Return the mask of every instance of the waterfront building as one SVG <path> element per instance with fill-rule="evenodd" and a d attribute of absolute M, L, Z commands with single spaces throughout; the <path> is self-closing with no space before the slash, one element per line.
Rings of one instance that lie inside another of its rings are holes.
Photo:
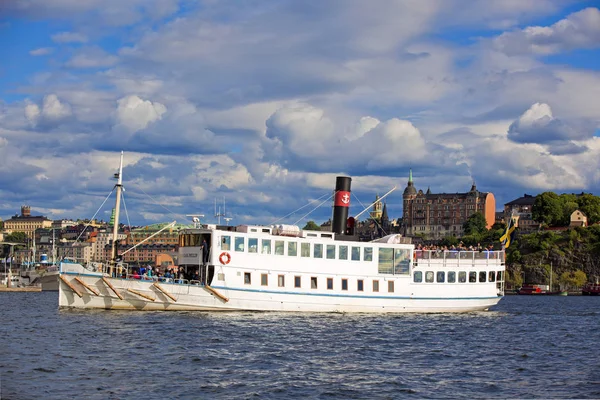
<path fill-rule="evenodd" d="M 529 232 L 536 231 L 540 228 L 540 224 L 532 219 L 532 211 L 536 196 L 525 194 L 523 196 L 509 202 L 504 205 L 504 220 L 509 221 L 512 217 L 512 219 L 521 232 Z"/>
<path fill-rule="evenodd" d="M 50 228 L 52 224 L 51 220 L 44 216 L 32 216 L 30 206 L 25 205 L 21 207 L 21 215 L 16 215 L 5 221 L 4 226 L 5 231 L 12 232 L 24 232 L 29 238 L 33 238 L 33 235 L 36 229 L 43 228 Z"/>
<path fill-rule="evenodd" d="M 474 182 L 469 192 L 462 193 L 432 193 L 429 187 L 426 192 L 415 189 L 412 174 L 410 170 L 408 183 L 403 194 L 403 212 L 401 233 L 406 236 L 419 236 L 425 239 L 435 240 L 451 236 L 459 237 L 463 235 L 463 224 L 474 213 L 479 212 L 485 217 L 488 230 L 494 223 L 496 218 L 495 211 L 495 198 L 491 192 L 479 192 Z"/>

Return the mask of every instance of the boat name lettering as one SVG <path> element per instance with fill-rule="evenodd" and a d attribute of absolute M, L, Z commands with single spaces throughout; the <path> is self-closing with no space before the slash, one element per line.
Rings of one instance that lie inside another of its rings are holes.
<path fill-rule="evenodd" d="M 191 258 L 198 257 L 198 253 L 184 253 L 183 256 L 184 257 L 188 258 L 187 257 Z"/>

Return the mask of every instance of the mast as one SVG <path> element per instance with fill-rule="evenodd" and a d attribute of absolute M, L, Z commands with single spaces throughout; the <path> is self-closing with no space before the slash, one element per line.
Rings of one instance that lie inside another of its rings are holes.
<path fill-rule="evenodd" d="M 118 249 L 117 244 L 119 222 L 120 204 L 122 188 L 122 178 L 123 156 L 123 152 L 122 150 L 120 159 L 119 172 L 115 176 L 118 180 L 115 186 L 116 190 L 116 194 L 115 215 L 113 229 L 113 235 L 111 251 L 111 265 L 114 265 L 116 262 Z M 111 276 L 112 274 L 112 266 L 111 268 Z"/>

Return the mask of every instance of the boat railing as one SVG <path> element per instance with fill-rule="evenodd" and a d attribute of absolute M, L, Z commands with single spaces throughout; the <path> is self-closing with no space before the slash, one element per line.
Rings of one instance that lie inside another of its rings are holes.
<path fill-rule="evenodd" d="M 455 265 L 462 263 L 482 264 L 493 263 L 491 264 L 504 263 L 505 257 L 505 251 L 477 250 L 414 250 L 414 265 L 430 264 Z"/>
<path fill-rule="evenodd" d="M 186 285 L 202 285 L 201 281 L 197 280 L 193 280 L 174 278 L 167 278 L 163 276 L 151 276 L 135 274 L 128 273 L 124 275 L 119 275 L 119 277 L 130 280 L 149 281 L 159 283 L 181 284 Z"/>

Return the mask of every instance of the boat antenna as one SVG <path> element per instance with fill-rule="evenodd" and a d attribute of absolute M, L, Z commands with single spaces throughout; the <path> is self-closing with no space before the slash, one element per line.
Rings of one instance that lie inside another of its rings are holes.
<path fill-rule="evenodd" d="M 119 170 L 114 176 L 117 180 L 117 184 L 115 185 L 116 193 L 115 215 L 113 229 L 113 237 L 111 249 L 111 269 L 110 273 L 112 277 L 112 269 L 115 263 L 116 263 L 118 247 L 117 244 L 119 221 L 120 206 L 122 187 L 122 179 L 123 157 L 123 151 L 121 151 Z"/>

